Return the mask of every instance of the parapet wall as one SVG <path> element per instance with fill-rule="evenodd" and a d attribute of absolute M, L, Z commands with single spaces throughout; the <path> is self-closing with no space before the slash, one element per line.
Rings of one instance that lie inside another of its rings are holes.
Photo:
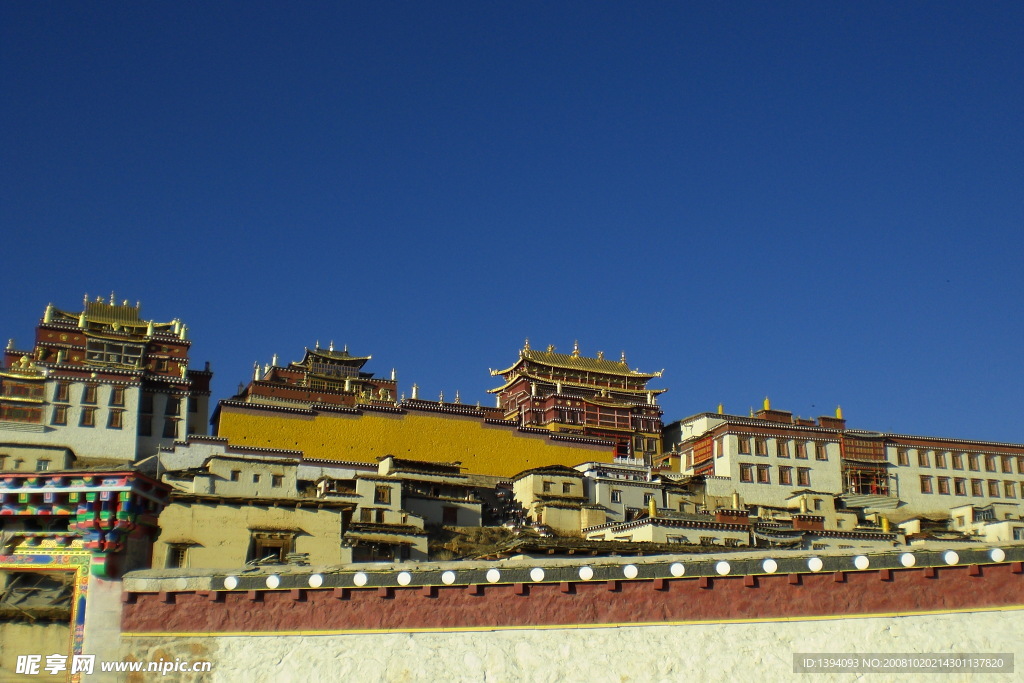
<path fill-rule="evenodd" d="M 729 620 L 768 620 L 842 616 L 912 614 L 1024 606 L 1024 546 L 1005 549 L 968 549 L 832 556 L 739 554 L 711 559 L 701 556 L 660 558 L 644 561 L 538 561 L 529 563 L 366 566 L 351 565 L 337 570 L 278 573 L 256 572 L 156 579 L 157 572 L 139 572 L 126 576 L 122 628 L 127 633 L 213 633 L 402 631 L 711 622 Z M 252 620 L 253 610 L 259 610 L 260 620 Z"/>
<path fill-rule="evenodd" d="M 696 677 L 702 680 L 730 680 L 757 668 L 771 681 L 791 678 L 794 652 L 942 652 L 1011 653 L 1024 666 L 1024 546 L 824 556 L 789 552 L 656 557 L 528 560 L 519 562 L 373 565 L 353 565 L 327 570 L 294 567 L 202 575 L 185 570 L 136 572 L 125 577 L 122 618 L 122 657 L 142 661 L 179 658 L 214 662 L 214 671 L 202 680 L 303 680 L 323 676 L 358 676 L 360 680 L 662 680 Z"/>

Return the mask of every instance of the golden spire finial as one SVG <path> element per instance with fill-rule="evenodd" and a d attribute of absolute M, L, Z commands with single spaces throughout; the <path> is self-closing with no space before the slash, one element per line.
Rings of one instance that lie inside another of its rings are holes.
<path fill-rule="evenodd" d="M 457 389 L 455 396 L 454 403 L 457 404 L 461 404 L 461 400 L 460 393 Z"/>
<path fill-rule="evenodd" d="M 604 355 L 605 355 L 603 351 L 598 351 L 595 357 L 599 360 L 604 360 Z"/>
<path fill-rule="evenodd" d="M 620 362 L 621 364 L 626 365 L 627 363 L 626 354 L 624 350 L 621 353 Z"/>
<path fill-rule="evenodd" d="M 556 349 L 556 348 L 553 344 L 549 344 L 547 348 L 547 352 L 549 353 L 553 353 Z"/>
<path fill-rule="evenodd" d="M 525 338 L 523 350 L 530 350 L 529 338 Z"/>
<path fill-rule="evenodd" d="M 439 394 L 439 403 L 444 403 L 444 394 L 443 389 Z"/>
<path fill-rule="evenodd" d="M 724 407 L 722 403 L 719 403 L 717 407 L 717 413 L 720 415 L 724 414 Z"/>
<path fill-rule="evenodd" d="M 753 418 L 754 416 L 754 412 L 752 407 L 750 407 L 749 410 L 749 417 Z"/>
<path fill-rule="evenodd" d="M 329 343 L 329 351 L 332 352 L 334 351 L 334 343 L 333 338 Z"/>
<path fill-rule="evenodd" d="M 115 301 L 115 294 L 113 290 L 112 289 L 110 296 L 109 305 L 114 306 L 116 302 Z"/>
<path fill-rule="evenodd" d="M 769 397 L 765 396 L 763 403 L 763 409 L 766 410 L 770 410 L 770 401 Z"/>
<path fill-rule="evenodd" d="M 838 419 L 843 419 L 843 415 L 841 406 L 837 406 L 835 413 L 835 417 Z"/>
<path fill-rule="evenodd" d="M 572 355 L 574 357 L 579 357 L 580 353 L 578 344 L 578 340 L 575 340 Z"/>
<path fill-rule="evenodd" d="M 86 292 L 83 297 L 83 306 L 87 305 L 89 301 L 89 296 Z"/>

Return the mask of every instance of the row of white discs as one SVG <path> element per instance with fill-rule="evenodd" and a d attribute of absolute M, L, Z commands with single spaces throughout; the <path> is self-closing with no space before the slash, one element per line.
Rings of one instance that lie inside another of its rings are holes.
<path fill-rule="evenodd" d="M 778 561 L 768 558 L 761 563 L 762 570 L 769 575 L 778 571 Z M 860 555 L 853 558 L 854 567 L 859 570 L 865 570 L 871 566 L 868 556 Z M 623 578 L 634 579 L 639 575 L 639 568 L 635 565 L 629 564 L 622 567 Z M 961 561 L 957 552 L 951 550 L 943 553 L 943 559 L 947 565 L 956 565 Z M 900 555 L 900 563 L 905 567 L 912 567 L 916 565 L 916 556 L 910 552 Z M 578 571 L 579 578 L 584 581 L 591 581 L 594 576 L 594 570 L 588 566 L 581 566 Z M 823 569 L 823 561 L 817 557 L 807 559 L 807 568 L 814 573 Z M 544 569 L 536 567 L 530 570 L 529 575 L 532 582 L 542 582 L 546 575 Z M 723 576 L 731 573 L 732 567 L 728 561 L 720 561 L 715 566 L 716 573 Z M 493 568 L 487 571 L 485 578 L 490 583 L 498 583 L 502 577 L 500 569 Z M 397 583 L 405 587 L 412 582 L 413 576 L 410 572 L 404 571 L 397 574 Z M 685 573 L 685 566 L 678 562 L 670 565 L 669 570 L 673 577 L 682 577 Z M 989 556 L 993 562 L 1002 562 L 1005 558 L 1005 551 L 996 547 L 989 552 Z M 448 570 L 442 573 L 441 580 L 446 586 L 456 583 L 456 572 Z M 308 577 L 308 585 L 312 588 L 320 588 L 323 584 L 323 575 L 313 574 Z M 362 587 L 368 583 L 367 573 L 359 572 L 353 575 L 353 584 Z M 280 576 L 270 574 L 266 579 L 266 588 L 275 589 L 280 586 Z M 224 587 L 230 591 L 238 587 L 238 577 L 229 576 L 224 579 Z"/>

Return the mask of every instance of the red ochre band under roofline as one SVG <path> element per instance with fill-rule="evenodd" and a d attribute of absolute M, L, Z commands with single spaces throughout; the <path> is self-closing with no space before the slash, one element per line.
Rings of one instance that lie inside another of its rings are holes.
<path fill-rule="evenodd" d="M 127 637 L 161 634 L 250 634 L 400 632 L 575 627 L 817 619 L 1024 609 L 1024 546 L 1001 549 L 960 548 L 954 551 L 923 551 L 834 556 L 718 556 L 713 559 L 670 558 L 634 563 L 566 562 L 512 566 L 450 564 L 419 569 L 409 564 L 387 568 L 350 566 L 328 572 L 274 573 L 148 578 L 149 571 L 126 575 L 121 629 Z M 261 618 L 255 625 L 250 616 L 257 603 Z M 192 590 L 179 590 L 191 582 Z"/>

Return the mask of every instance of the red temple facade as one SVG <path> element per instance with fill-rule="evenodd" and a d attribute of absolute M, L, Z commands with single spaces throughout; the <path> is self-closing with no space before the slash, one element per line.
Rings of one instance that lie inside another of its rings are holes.
<path fill-rule="evenodd" d="M 608 439 L 616 444 L 616 457 L 642 460 L 648 465 L 661 451 L 662 412 L 656 401 L 657 396 L 667 390 L 647 388 L 648 381 L 661 376 L 663 372 L 643 373 L 628 366 L 624 353 L 619 361 L 606 360 L 602 351 L 594 358 L 582 357 L 576 344 L 571 354 L 556 353 L 552 345 L 545 352 L 530 349 L 528 339 L 515 364 L 503 370 L 491 370 L 492 376 L 501 376 L 505 384 L 489 391 L 497 396 L 498 407 L 502 409 L 505 419 L 517 419 L 521 425 Z"/>

